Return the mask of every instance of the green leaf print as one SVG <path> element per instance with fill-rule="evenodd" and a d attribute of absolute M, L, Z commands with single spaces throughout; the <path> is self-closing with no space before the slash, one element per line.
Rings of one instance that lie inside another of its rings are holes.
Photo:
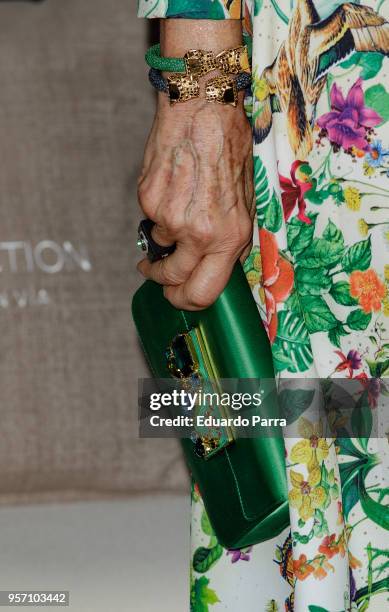
<path fill-rule="evenodd" d="M 313 399 L 316 390 L 302 389 L 283 389 L 278 396 L 279 403 L 282 414 L 287 420 L 288 424 L 291 424 L 297 420 L 309 407 Z"/>
<path fill-rule="evenodd" d="M 337 303 L 346 306 L 352 306 L 357 305 L 358 301 L 350 295 L 350 286 L 349 282 L 345 281 L 340 281 L 334 284 L 333 284 L 330 290 L 330 294 Z"/>
<path fill-rule="evenodd" d="M 178 16 L 181 18 L 205 18 L 213 20 L 224 19 L 225 16 L 222 3 L 217 0 L 207 0 L 207 2 L 200 2 L 192 0 L 169 0 L 169 7 L 166 13 L 166 17 L 173 17 Z"/>
<path fill-rule="evenodd" d="M 203 510 L 201 518 L 201 527 L 203 531 L 206 535 L 212 536 L 214 533 L 207 514 L 205 510 Z"/>
<path fill-rule="evenodd" d="M 369 461 L 367 453 L 363 458 L 360 458 L 354 461 L 343 462 L 339 465 L 339 469 L 341 477 L 342 489 L 342 494 L 344 489 L 344 488 L 351 487 L 353 482 L 358 486 L 357 478 L 360 470 L 366 466 Z"/>
<path fill-rule="evenodd" d="M 343 510 L 345 515 L 346 521 L 353 507 L 357 504 L 359 500 L 359 496 L 358 483 L 359 479 L 358 474 L 355 474 L 353 478 L 342 484 L 342 490 Z"/>
<path fill-rule="evenodd" d="M 323 233 L 323 238 L 328 241 L 332 242 L 336 242 L 340 247 L 344 247 L 344 240 L 343 235 L 341 231 L 330 219 Z"/>
<path fill-rule="evenodd" d="M 383 125 L 389 118 L 389 94 L 385 88 L 382 84 L 378 84 L 371 87 L 365 91 L 365 102 L 366 106 L 372 108 L 381 116 L 383 120 L 380 125 Z"/>
<path fill-rule="evenodd" d="M 297 531 L 294 531 L 292 535 L 293 535 L 293 540 L 302 544 L 308 544 L 311 538 L 310 539 L 309 535 L 301 534 Z"/>
<path fill-rule="evenodd" d="M 263 0 L 254 0 L 254 16 L 258 16 L 259 14 L 262 9 L 263 4 Z"/>
<path fill-rule="evenodd" d="M 358 64 L 361 56 L 362 56 L 362 52 L 354 52 L 348 59 L 344 61 L 339 64 L 341 68 L 346 69 L 348 69 Z"/>
<path fill-rule="evenodd" d="M 225 17 L 223 9 L 220 2 L 217 2 L 214 0 L 213 1 L 209 10 L 209 19 L 213 20 L 217 20 L 218 19 L 223 20 Z M 190 0 L 192 5 L 194 0 Z"/>
<path fill-rule="evenodd" d="M 220 601 L 214 590 L 208 588 L 209 580 L 204 576 L 203 576 L 193 582 L 191 590 L 190 607 L 191 612 L 209 612 L 209 605 L 213 605 L 220 602 Z"/>
<path fill-rule="evenodd" d="M 309 333 L 323 332 L 336 328 L 338 324 L 337 320 L 322 297 L 314 296 L 301 296 L 300 301 L 304 314 L 305 322 Z"/>
<path fill-rule="evenodd" d="M 279 231 L 282 225 L 283 217 L 283 212 L 280 201 L 274 189 L 273 191 L 273 195 L 265 210 L 264 217 L 264 227 L 271 232 L 275 233 Z"/>
<path fill-rule="evenodd" d="M 372 313 L 366 313 L 360 309 L 355 309 L 348 315 L 346 323 L 350 329 L 358 331 L 362 331 L 366 329 L 370 323 L 372 318 Z"/>
<path fill-rule="evenodd" d="M 217 544 L 217 545 L 211 548 L 201 547 L 197 548 L 194 554 L 193 559 L 193 568 L 196 572 L 201 573 L 205 573 L 219 560 L 223 553 L 223 549 L 221 545 Z"/>
<path fill-rule="evenodd" d="M 360 437 L 369 438 L 371 434 L 373 421 L 372 416 L 372 412 L 368 400 L 368 395 L 365 391 L 355 406 L 352 412 L 351 417 L 351 424 L 353 433 L 355 437 Z"/>
<path fill-rule="evenodd" d="M 314 518 L 313 533 L 315 537 L 322 537 L 329 534 L 328 522 L 325 517 L 325 512 L 321 510 L 317 509 L 315 511 Z"/>
<path fill-rule="evenodd" d="M 380 378 L 381 377 L 385 374 L 389 367 L 389 359 L 387 359 L 383 361 L 373 361 L 366 359 L 367 362 L 369 367 L 370 373 L 372 377 Z"/>
<path fill-rule="evenodd" d="M 366 454 L 368 452 L 367 448 L 368 446 L 368 442 L 369 440 L 365 437 L 360 437 L 362 438 L 358 438 L 358 441 L 361 446 L 363 449 Z"/>
<path fill-rule="evenodd" d="M 359 492 L 362 508 L 367 517 L 386 530 L 389 530 L 389 506 L 378 503 L 368 494 L 365 484 L 365 476 L 369 467 L 359 472 Z"/>
<path fill-rule="evenodd" d="M 349 334 L 348 333 L 344 328 L 342 323 L 338 322 L 337 326 L 330 330 L 329 329 L 328 335 L 330 342 L 335 346 L 339 348 L 341 348 L 341 337 Z"/>
<path fill-rule="evenodd" d="M 302 265 L 306 268 L 330 268 L 336 266 L 341 260 L 344 250 L 343 241 L 327 240 L 323 238 L 314 238 L 308 248 L 304 252 L 301 257 Z"/>
<path fill-rule="evenodd" d="M 352 66 L 356 66 L 361 67 L 361 71 L 359 75 L 363 80 L 368 80 L 375 77 L 381 69 L 383 61 L 384 55 L 380 53 L 371 52 L 367 53 L 361 52 L 356 52 L 346 61 L 341 63 L 340 66 L 345 69 L 351 68 Z"/>
<path fill-rule="evenodd" d="M 370 600 L 373 595 L 389 591 L 389 576 L 380 580 L 373 582 L 367 586 L 357 590 L 355 597 L 358 607 L 358 612 L 365 612 L 369 607 Z"/>
<path fill-rule="evenodd" d="M 306 295 L 320 295 L 327 292 L 331 286 L 332 281 L 326 269 L 320 268 L 313 273 L 311 269 L 299 266 L 296 271 L 295 279 L 296 281 L 298 292 L 301 296 Z"/>
<path fill-rule="evenodd" d="M 317 179 L 313 178 L 312 181 L 313 187 L 305 194 L 305 198 L 314 204 L 320 205 L 329 197 L 330 193 L 328 189 L 317 189 Z"/>
<path fill-rule="evenodd" d="M 373 78 L 377 75 L 381 68 L 383 63 L 384 55 L 380 53 L 364 53 L 359 65 L 363 68 L 360 73 L 360 77 L 365 81 Z"/>
<path fill-rule="evenodd" d="M 377 455 L 361 452 L 350 439 L 343 438 L 336 441 L 340 449 L 342 454 L 356 457 L 357 460 L 340 463 L 339 468 L 341 476 L 343 500 L 346 519 L 349 513 L 356 503 L 360 501 L 363 510 L 367 517 L 377 524 L 387 530 L 389 529 L 389 506 L 375 501 L 369 494 L 366 489 L 365 480 L 370 471 L 381 463 L 381 459 Z M 363 403 L 368 403 L 363 400 Z"/>
<path fill-rule="evenodd" d="M 342 268 L 345 272 L 350 273 L 356 270 L 362 271 L 368 269 L 370 265 L 372 256 L 371 249 L 371 240 L 370 237 L 365 240 L 356 243 L 347 249 L 341 261 Z"/>
<path fill-rule="evenodd" d="M 354 457 L 361 460 L 366 458 L 366 453 L 362 452 L 354 443 L 351 439 L 347 438 L 340 438 L 336 440 L 336 444 L 340 449 L 342 455 Z M 343 484 L 343 478 L 342 481 Z"/>
<path fill-rule="evenodd" d="M 379 577 L 382 573 L 387 574 L 387 570 L 389 569 L 389 550 L 375 547 L 372 547 L 369 542 L 367 549 L 369 564 L 373 574 L 374 573 Z M 376 565 L 373 569 L 373 562 Z"/>
<path fill-rule="evenodd" d="M 311 221 L 311 225 L 300 221 L 297 217 L 293 217 L 287 224 L 287 239 L 290 252 L 296 257 L 310 245 L 312 241 L 315 230 L 315 223 L 318 215 L 316 214 L 307 214 Z"/>
<path fill-rule="evenodd" d="M 272 354 L 274 365 L 276 372 L 281 372 L 287 370 L 291 372 L 295 371 L 295 365 L 292 359 L 283 349 L 276 341 L 272 347 Z"/>
<path fill-rule="evenodd" d="M 277 336 L 272 346 L 273 357 L 276 370 L 281 371 L 286 369 L 290 372 L 302 372 L 308 370 L 313 361 L 313 357 L 308 332 L 302 317 L 293 312 L 287 311 L 281 311 L 279 314 Z"/>
<path fill-rule="evenodd" d="M 288 24 L 288 18 L 284 12 L 283 12 L 279 6 L 277 1 L 275 0 L 270 0 L 271 3 L 276 13 L 281 20 L 286 24 Z"/>
<path fill-rule="evenodd" d="M 301 310 L 298 296 L 297 291 L 294 290 L 288 298 L 284 303 L 285 309 L 297 313 L 301 313 Z"/>
<path fill-rule="evenodd" d="M 268 207 L 271 200 L 270 190 L 266 170 L 264 164 L 259 156 L 254 156 L 254 185 L 256 201 L 256 208 L 258 225 L 262 228 L 264 221 L 266 208 Z"/>

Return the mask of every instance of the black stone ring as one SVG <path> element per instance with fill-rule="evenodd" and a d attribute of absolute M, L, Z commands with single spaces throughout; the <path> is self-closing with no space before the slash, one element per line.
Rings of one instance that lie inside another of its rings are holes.
<path fill-rule="evenodd" d="M 152 228 L 155 224 L 151 219 L 145 219 L 140 222 L 138 229 L 138 238 L 137 245 L 146 255 L 150 262 L 155 262 L 164 258 L 174 252 L 175 248 L 175 245 L 165 246 L 160 245 L 154 241 L 151 235 Z"/>

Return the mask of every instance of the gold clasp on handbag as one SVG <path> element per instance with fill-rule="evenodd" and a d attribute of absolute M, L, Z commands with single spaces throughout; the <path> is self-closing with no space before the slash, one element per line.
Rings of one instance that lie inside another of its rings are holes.
<path fill-rule="evenodd" d="M 219 388 L 215 389 L 216 377 L 199 328 L 194 328 L 188 332 L 177 335 L 171 342 L 166 352 L 167 366 L 171 375 L 182 382 L 185 390 L 200 391 L 220 392 Z M 197 456 L 206 459 L 227 446 L 233 439 L 231 429 L 226 427 L 218 428 L 206 428 L 206 433 L 195 427 L 194 451 Z M 210 413 L 209 406 L 200 402 L 196 405 L 195 416 L 199 414 Z M 218 405 L 215 410 L 213 405 L 211 413 L 216 411 L 222 416 L 222 407 Z"/>
<path fill-rule="evenodd" d="M 202 458 L 206 458 L 212 454 L 216 451 L 222 446 L 220 437 L 198 436 L 195 442 L 195 451 L 196 455 Z"/>

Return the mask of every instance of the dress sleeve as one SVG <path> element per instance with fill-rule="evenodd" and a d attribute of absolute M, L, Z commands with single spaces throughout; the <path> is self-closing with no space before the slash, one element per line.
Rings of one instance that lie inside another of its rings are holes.
<path fill-rule="evenodd" d="M 243 0 L 138 0 L 138 16 L 146 18 L 173 18 L 196 19 L 213 19 L 217 20 L 224 19 L 242 19 L 242 8 Z"/>

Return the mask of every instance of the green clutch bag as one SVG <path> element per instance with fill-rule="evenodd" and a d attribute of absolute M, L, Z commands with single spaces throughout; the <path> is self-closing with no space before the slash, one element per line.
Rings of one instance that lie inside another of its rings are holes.
<path fill-rule="evenodd" d="M 225 290 L 210 308 L 197 312 L 181 311 L 175 308 L 164 298 L 161 286 L 151 281 L 146 281 L 135 294 L 132 303 L 133 318 L 145 353 L 154 376 L 161 379 L 171 377 L 175 370 L 189 374 L 195 366 L 204 376 L 219 379 L 274 379 L 271 352 L 267 336 L 242 267 L 237 263 Z M 221 545 L 232 549 L 246 547 L 274 537 L 289 524 L 284 444 L 281 436 L 235 438 L 229 429 L 216 441 L 205 436 L 195 443 L 189 437 L 181 440 L 186 461 L 201 493 L 210 522 Z"/>

